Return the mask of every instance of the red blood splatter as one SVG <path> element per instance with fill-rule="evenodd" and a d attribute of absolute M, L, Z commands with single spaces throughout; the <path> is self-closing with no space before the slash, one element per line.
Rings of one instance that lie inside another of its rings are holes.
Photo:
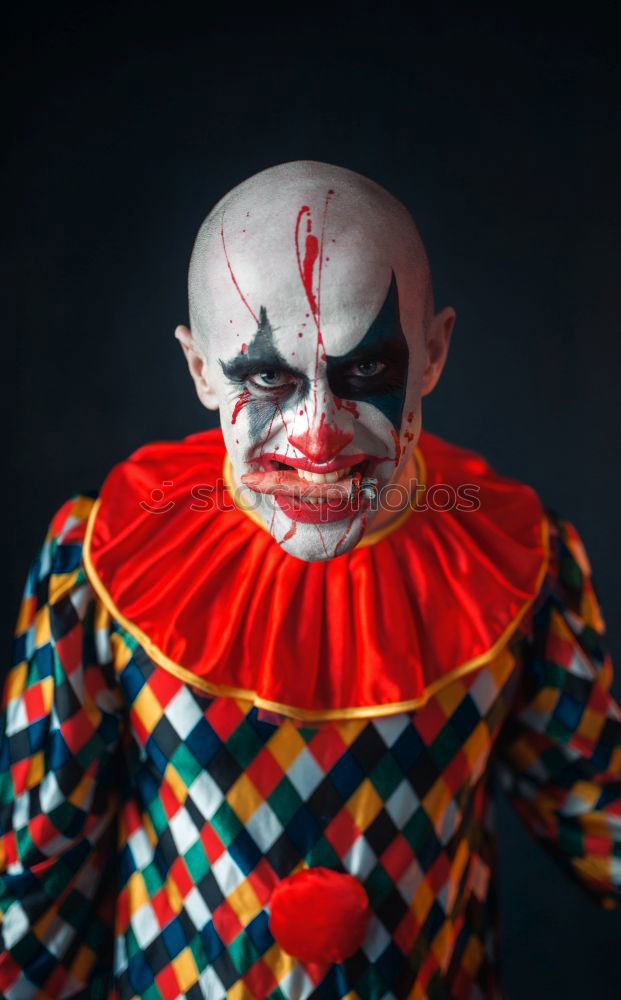
<path fill-rule="evenodd" d="M 338 539 L 335 545 L 334 550 L 334 556 L 337 556 L 338 550 L 345 541 L 351 529 L 353 522 L 353 515 L 352 518 L 348 520 L 347 526 L 344 531 Z"/>
<path fill-rule="evenodd" d="M 334 552 L 334 556 L 338 554 L 338 549 L 342 546 L 351 530 L 353 526 L 355 518 L 355 511 L 349 520 L 345 529 L 335 544 Z M 362 527 L 362 534 L 364 530 L 368 516 L 368 512 L 363 506 L 362 511 L 361 523 Z M 365 504 L 368 505 L 368 501 L 363 501 L 363 505 Z"/>
<path fill-rule="evenodd" d="M 287 432 L 287 425 L 279 403 L 277 402 L 274 409 L 267 431 L 259 446 L 258 452 L 261 453 L 265 444 L 271 435 L 273 423 L 277 413 L 280 415 L 286 434 Z M 274 504 L 269 526 L 269 532 L 272 534 L 277 508 Z M 284 454 L 286 456 L 288 449 L 288 445 Z"/>
<path fill-rule="evenodd" d="M 400 443 L 398 435 L 396 431 L 392 430 L 391 432 L 395 446 L 395 454 L 394 459 L 395 465 L 398 465 L 401 457 L 402 451 L 402 447 Z"/>
<path fill-rule="evenodd" d="M 411 432 L 406 430 L 404 433 L 404 436 L 407 441 L 412 441 L 414 438 L 414 434 Z"/>
<path fill-rule="evenodd" d="M 322 545 L 325 554 L 327 558 L 328 557 L 328 553 L 322 533 L 319 527 L 320 526 L 314 525 L 315 528 Z"/>
<path fill-rule="evenodd" d="M 297 521 L 292 520 L 289 528 L 285 535 L 281 539 L 279 544 L 281 544 L 289 539 L 295 535 L 297 527 Z"/>
<path fill-rule="evenodd" d="M 276 402 L 266 433 L 261 441 L 259 451 L 261 451 L 266 442 L 269 438 L 271 436 L 273 424 L 277 413 L 279 413 L 286 431 L 286 425 L 283 413 L 278 402 Z"/>
<path fill-rule="evenodd" d="M 322 411 L 318 427 L 316 423 L 318 414 L 318 390 L 319 364 L 327 361 L 321 328 L 321 295 L 324 239 L 329 203 L 335 190 L 329 189 L 324 200 L 319 239 L 313 231 L 313 221 L 310 207 L 305 204 L 298 211 L 295 223 L 295 248 L 298 270 L 310 310 L 305 315 L 306 319 L 313 317 L 316 328 L 316 339 L 315 370 L 313 384 L 313 414 L 308 419 L 308 429 L 296 438 L 288 438 L 291 444 L 316 461 L 327 461 L 341 450 L 354 436 L 339 429 L 336 424 L 325 422 L 326 413 Z M 303 329 L 307 323 L 301 323 Z"/>
<path fill-rule="evenodd" d="M 360 531 L 359 540 L 364 534 L 368 520 L 369 510 L 369 500 L 363 500 L 361 507 L 361 512 Z M 336 556 L 339 549 L 346 539 L 353 525 L 355 517 L 354 513 L 345 530 L 337 541 L 334 550 L 334 556 Z"/>
<path fill-rule="evenodd" d="M 298 335 L 299 338 L 303 337 L 303 333 L 301 332 L 299 332 Z"/>
<path fill-rule="evenodd" d="M 314 268 L 319 252 L 319 242 L 317 238 L 312 232 L 312 223 L 309 205 L 303 205 L 298 212 L 295 229 L 295 237 L 296 253 L 299 273 L 313 317 L 318 321 L 318 306 L 313 287 Z M 306 218 L 306 237 L 304 243 L 304 254 L 302 258 L 300 244 L 300 231 L 304 215 Z"/>
<path fill-rule="evenodd" d="M 244 341 L 241 346 L 241 353 L 243 353 L 245 352 L 247 348 L 247 345 Z"/>
<path fill-rule="evenodd" d="M 312 289 L 313 274 L 319 251 L 319 242 L 316 236 L 310 233 L 306 236 L 305 247 L 305 251 L 303 263 L 302 278 L 303 282 L 311 307 L 314 316 L 317 317 L 317 301 Z"/>
<path fill-rule="evenodd" d="M 336 406 L 339 410 L 344 409 L 349 412 L 351 412 L 354 417 L 358 419 L 360 415 L 355 401 L 349 400 L 344 400 L 340 398 L 335 396 L 334 399 Z"/>
<path fill-rule="evenodd" d="M 251 394 L 249 389 L 245 388 L 238 397 L 232 414 L 231 423 L 235 425 L 238 415 L 251 398 Z"/>
<path fill-rule="evenodd" d="M 411 423 L 414 417 L 414 415 L 413 411 L 410 411 L 407 415 L 407 422 L 410 423 Z"/>
<path fill-rule="evenodd" d="M 353 434 L 344 432 L 338 426 L 325 423 L 325 413 L 322 413 L 318 427 L 309 426 L 307 430 L 296 437 L 288 436 L 288 441 L 305 455 L 315 462 L 328 462 L 346 446 L 353 438 Z"/>
<path fill-rule="evenodd" d="M 244 295 L 239 285 L 232 268 L 227 251 L 224 233 L 224 212 L 221 221 L 221 239 L 224 253 L 230 275 L 234 285 L 241 299 L 241 300 L 248 310 L 258 326 L 259 325 L 259 321 Z"/>

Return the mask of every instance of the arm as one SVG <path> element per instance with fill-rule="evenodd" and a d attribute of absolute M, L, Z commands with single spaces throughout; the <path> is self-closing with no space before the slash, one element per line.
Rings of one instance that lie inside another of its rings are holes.
<path fill-rule="evenodd" d="M 609 691 L 613 667 L 606 647 L 605 628 L 584 547 L 574 525 L 550 512 L 550 568 L 534 608 L 532 637 L 517 700 L 505 724 L 498 746 L 497 773 L 518 814 L 571 878 L 578 881 L 601 906 L 615 907 L 621 897 L 621 710 Z"/>
<path fill-rule="evenodd" d="M 83 496 L 64 505 L 54 519 L 44 545 L 29 574 L 16 631 L 14 665 L 5 675 L 0 713 L 0 994 L 10 999 L 87 996 L 92 1000 L 105 997 L 111 982 L 115 879 L 115 816 L 114 765 L 118 748 L 121 707 L 110 662 L 105 619 L 81 567 L 81 546 L 87 514 L 93 502 Z"/>

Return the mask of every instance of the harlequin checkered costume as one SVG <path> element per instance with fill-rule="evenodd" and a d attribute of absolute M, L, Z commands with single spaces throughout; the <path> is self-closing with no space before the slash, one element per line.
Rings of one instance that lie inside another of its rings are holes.
<path fill-rule="evenodd" d="M 0 991 L 8 998 L 258 998 L 475 998 L 496 996 L 493 780 L 500 779 L 528 827 L 603 907 L 615 906 L 621 886 L 621 712 L 608 692 L 612 670 L 587 558 L 574 526 L 551 511 L 544 511 L 546 554 L 533 596 L 527 599 L 490 654 L 447 673 L 395 706 L 301 709 L 235 690 L 219 692 L 211 676 L 178 668 L 166 652 L 117 606 L 131 598 L 116 587 L 104 559 L 96 569 L 95 499 L 78 496 L 60 510 L 29 576 L 17 628 L 14 664 L 4 683 L 0 765 L 0 908 L 3 916 Z M 354 875 L 367 893 L 370 915 L 366 935 L 352 955 L 337 963 L 297 960 L 280 945 L 269 922 L 273 890 L 296 873 L 316 868 Z M 264 530 L 236 509 L 218 513 L 252 534 Z M 222 461 L 216 431 L 191 440 L 201 449 L 207 438 Z M 375 560 L 388 537 L 372 546 Z M 87 524 L 91 554 L 84 560 Z"/>

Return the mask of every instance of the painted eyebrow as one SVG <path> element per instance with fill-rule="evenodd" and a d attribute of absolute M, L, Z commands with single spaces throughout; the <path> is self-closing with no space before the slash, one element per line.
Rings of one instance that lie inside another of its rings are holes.
<path fill-rule="evenodd" d="M 240 355 L 228 361 L 218 359 L 223 372 L 226 377 L 234 381 L 242 381 L 252 375 L 267 371 L 281 371 L 306 381 L 307 376 L 285 362 L 278 353 L 266 351 L 257 355 L 255 351 L 252 357 Z"/>
<path fill-rule="evenodd" d="M 393 333 L 388 333 L 378 338 L 372 343 L 365 347 L 355 348 L 343 356 L 328 356 L 329 368 L 341 370 L 357 363 L 369 360 L 399 360 L 406 354 Z"/>

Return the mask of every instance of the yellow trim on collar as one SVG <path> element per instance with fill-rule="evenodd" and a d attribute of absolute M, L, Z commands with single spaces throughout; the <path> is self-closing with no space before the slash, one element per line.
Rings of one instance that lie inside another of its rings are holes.
<path fill-rule="evenodd" d="M 96 519 L 101 503 L 99 498 L 94 504 L 88 519 L 83 548 L 83 563 L 86 574 L 95 592 L 108 612 L 131 637 L 135 639 L 154 662 L 185 683 L 209 695 L 236 698 L 272 712 L 301 721 L 344 720 L 382 717 L 420 708 L 439 690 L 456 679 L 492 661 L 500 654 L 538 594 L 548 566 L 549 556 L 548 523 L 544 514 L 541 519 L 542 544 L 544 556 L 537 580 L 534 596 L 527 600 L 496 642 L 484 653 L 458 666 L 433 682 L 416 698 L 400 702 L 370 706 L 355 706 L 337 709 L 311 710 L 274 702 L 261 697 L 251 690 L 213 684 L 197 676 L 165 655 L 142 630 L 121 613 L 95 569 L 90 556 L 90 548 Z"/>

